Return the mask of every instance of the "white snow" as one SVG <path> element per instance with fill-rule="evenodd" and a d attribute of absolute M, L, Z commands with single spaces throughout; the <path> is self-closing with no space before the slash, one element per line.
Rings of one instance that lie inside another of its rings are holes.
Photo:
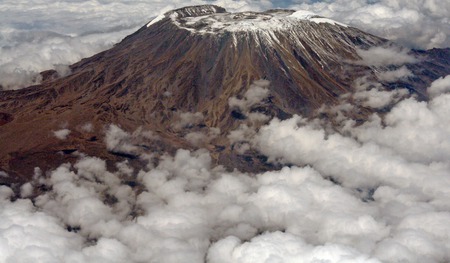
<path fill-rule="evenodd" d="M 289 29 L 293 27 L 299 26 L 299 20 L 311 22 L 319 24 L 325 23 L 347 27 L 346 25 L 330 19 L 321 17 L 312 12 L 301 10 L 296 12 L 280 10 L 275 12 L 258 13 L 254 12 L 230 13 L 217 13 L 199 16 L 185 17 L 171 16 L 172 21 L 181 28 L 197 33 L 203 34 L 208 33 L 238 32 L 261 31 L 279 31 L 285 29 Z M 153 24 L 157 18 L 150 23 Z"/>
<path fill-rule="evenodd" d="M 348 27 L 348 25 L 335 21 L 331 19 L 319 17 L 317 17 L 309 19 L 309 21 L 317 23 L 326 23 L 336 25 L 336 24 L 339 25 L 346 27 Z"/>
<path fill-rule="evenodd" d="M 160 14 L 162 15 L 159 15 L 156 17 L 151 21 L 147 24 L 147 27 L 149 27 L 154 24 L 162 20 L 166 17 L 164 14 Z"/>
<path fill-rule="evenodd" d="M 296 18 L 305 20 L 309 20 L 311 18 L 315 16 L 318 16 L 314 13 L 309 11 L 303 10 L 299 10 L 288 16 L 289 17 Z"/>
<path fill-rule="evenodd" d="M 337 24 L 342 26 L 347 27 L 348 26 L 344 24 L 327 18 L 321 17 L 314 13 L 309 11 L 303 10 L 299 10 L 288 16 L 288 18 L 293 18 L 302 20 L 306 20 L 317 23 L 327 23 L 335 25 Z"/>

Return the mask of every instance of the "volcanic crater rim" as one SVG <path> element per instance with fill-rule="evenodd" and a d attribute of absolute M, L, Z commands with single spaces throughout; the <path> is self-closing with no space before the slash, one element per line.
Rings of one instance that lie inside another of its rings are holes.
<path fill-rule="evenodd" d="M 294 27 L 298 27 L 303 22 L 320 24 L 324 23 L 346 27 L 346 25 L 330 19 L 322 17 L 312 12 L 303 10 L 276 9 L 272 9 L 262 12 L 247 11 L 232 13 L 221 7 L 213 5 L 203 5 L 199 6 L 191 6 L 174 10 L 166 13 L 155 18 L 147 25 L 148 27 L 168 17 L 174 24 L 183 29 L 199 34 L 210 33 L 240 32 L 263 31 L 287 31 Z"/>

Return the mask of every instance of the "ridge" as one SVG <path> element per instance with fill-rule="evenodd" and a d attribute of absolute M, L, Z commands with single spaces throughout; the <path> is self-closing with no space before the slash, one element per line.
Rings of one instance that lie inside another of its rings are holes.
<path fill-rule="evenodd" d="M 263 31 L 274 30 L 278 31 L 289 30 L 294 27 L 303 26 L 299 22 L 337 25 L 343 27 L 348 27 L 347 25 L 318 15 L 312 12 L 303 10 L 273 9 L 262 12 L 257 12 L 249 11 L 233 13 L 227 12 L 226 9 L 215 5 L 202 5 L 186 7 L 170 11 L 158 16 L 147 24 L 148 27 L 166 18 L 170 18 L 173 23 L 179 27 L 197 33 L 219 33 L 232 32 L 255 31 Z"/>
<path fill-rule="evenodd" d="M 179 18 L 194 17 L 220 13 L 225 13 L 227 12 L 225 8 L 215 5 L 199 5 L 195 6 L 189 6 L 173 10 L 165 13 L 166 16 L 170 16 L 174 15 Z"/>

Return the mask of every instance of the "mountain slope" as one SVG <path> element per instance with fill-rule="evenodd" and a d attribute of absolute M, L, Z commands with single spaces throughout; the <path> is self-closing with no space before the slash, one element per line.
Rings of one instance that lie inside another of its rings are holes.
<path fill-rule="evenodd" d="M 46 79 L 39 85 L 16 91 L 3 91 L 0 95 L 0 164 L 3 170 L 18 177 L 30 176 L 35 166 L 39 165 L 45 170 L 62 162 L 76 159 L 75 151 L 97 156 L 110 160 L 128 159 L 140 166 L 138 157 L 112 149 L 104 150 L 105 131 L 109 124 L 115 124 L 130 132 L 140 128 L 153 132 L 158 139 L 137 146 L 142 151 L 154 151 L 162 153 L 181 147 L 200 147 L 185 139 L 190 132 L 208 132 L 214 129 L 216 137 L 199 145 L 215 152 L 216 162 L 245 170 L 258 169 L 270 169 L 262 156 L 242 156 L 234 152 L 227 136 L 231 130 L 236 129 L 249 115 L 240 108 L 230 105 L 230 98 L 242 99 L 255 81 L 266 80 L 271 82 L 262 84 L 270 93 L 247 111 L 283 118 L 296 114 L 310 116 L 324 104 L 336 104 L 342 94 L 354 92 L 353 81 L 363 76 L 376 77 L 374 68 L 354 62 L 361 60 L 357 50 L 393 44 L 386 40 L 325 18 L 318 17 L 308 12 L 287 10 L 271 10 L 264 12 L 227 13 L 222 7 L 208 5 L 177 9 L 158 17 L 110 49 L 72 65 L 70 75 L 59 79 L 51 70 L 45 73 Z M 450 73 L 450 66 L 434 63 L 426 54 L 419 54 L 422 63 L 429 63 L 430 72 L 417 72 L 418 80 L 407 84 L 410 90 L 425 98 L 424 88 L 436 77 Z M 53 132 L 67 127 L 72 132 L 63 141 L 54 136 Z M 186 125 L 176 126 L 187 116 L 192 119 Z"/>

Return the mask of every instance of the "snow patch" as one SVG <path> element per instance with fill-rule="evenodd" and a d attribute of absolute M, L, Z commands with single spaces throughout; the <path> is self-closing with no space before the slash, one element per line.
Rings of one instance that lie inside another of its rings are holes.
<path fill-rule="evenodd" d="M 160 14 L 162 15 L 159 15 L 152 20 L 147 24 L 147 27 L 149 27 L 154 24 L 162 20 L 166 17 L 165 14 Z"/>
<path fill-rule="evenodd" d="M 295 12 L 288 10 L 273 10 L 275 11 L 259 12 L 222 13 L 204 14 L 197 16 L 170 16 L 173 22 L 179 27 L 200 34 L 209 33 L 240 32 L 244 31 L 249 32 L 255 31 L 259 32 L 278 31 L 284 30 L 299 26 L 299 21 L 305 21 L 319 24 L 324 23 L 346 27 L 348 26 L 330 19 L 321 17 L 312 12 L 300 10 Z"/>
<path fill-rule="evenodd" d="M 308 20 L 309 19 L 318 16 L 314 13 L 309 11 L 303 10 L 299 10 L 288 16 L 289 17 L 295 18 Z"/>
<path fill-rule="evenodd" d="M 309 11 L 303 10 L 299 10 L 288 16 L 288 18 L 293 18 L 302 20 L 306 20 L 317 23 L 326 23 L 334 25 L 340 25 L 346 27 L 347 27 L 347 25 L 327 18 L 321 17 L 314 13 Z"/>

